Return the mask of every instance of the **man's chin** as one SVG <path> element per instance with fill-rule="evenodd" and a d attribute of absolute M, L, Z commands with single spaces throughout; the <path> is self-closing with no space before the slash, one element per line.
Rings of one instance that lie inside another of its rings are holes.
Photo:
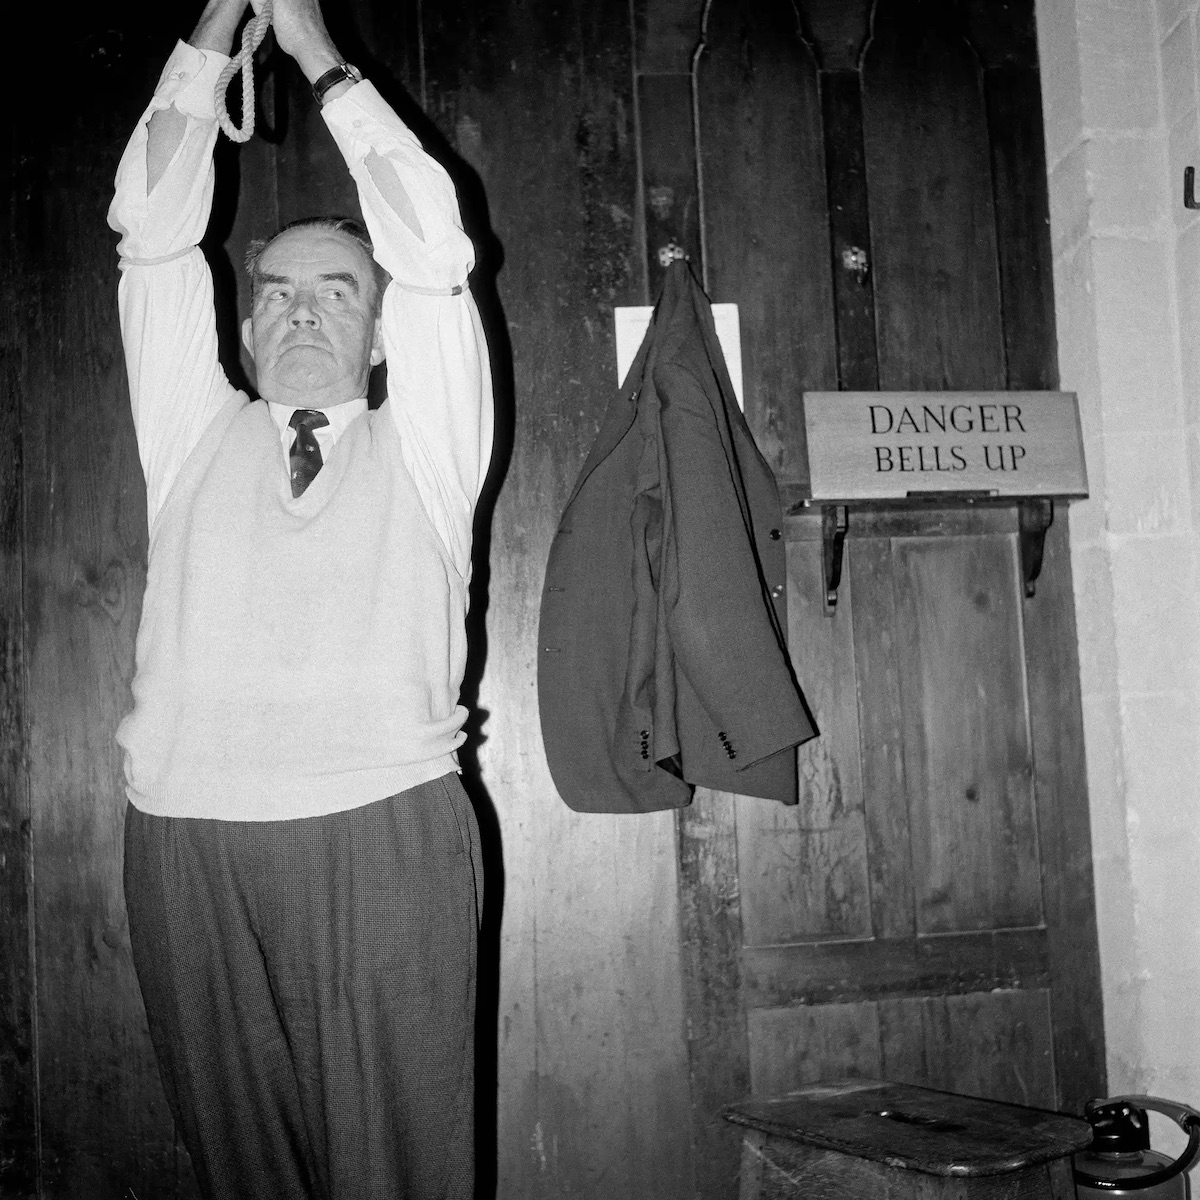
<path fill-rule="evenodd" d="M 305 399 L 316 401 L 337 392 L 340 376 L 336 370 L 330 370 L 327 362 L 323 363 L 313 355 L 303 355 L 291 353 L 267 379 L 260 380 L 260 391 L 266 399 L 303 406 Z"/>

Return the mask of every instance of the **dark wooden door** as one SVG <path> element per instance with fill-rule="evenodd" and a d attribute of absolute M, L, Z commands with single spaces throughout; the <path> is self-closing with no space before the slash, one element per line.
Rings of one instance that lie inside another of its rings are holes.
<path fill-rule="evenodd" d="M 741 303 L 748 416 L 788 498 L 789 637 L 794 662 L 823 734 L 800 752 L 801 803 L 794 809 L 707 792 L 679 819 L 687 986 L 701 1194 L 731 1196 L 737 1139 L 721 1129 L 714 1110 L 740 1093 L 764 1095 L 835 1077 L 877 1077 L 1049 1108 L 1075 1109 L 1103 1089 L 1102 1029 L 1065 505 L 1059 508 L 1036 597 L 1023 596 L 1016 508 L 953 507 L 851 513 L 843 582 L 834 615 L 825 614 L 820 513 L 801 506 L 806 472 L 799 393 L 805 390 L 1053 388 L 1055 344 L 1033 5 L 904 1 L 712 4 L 695 75 L 708 279 L 713 300 Z"/>

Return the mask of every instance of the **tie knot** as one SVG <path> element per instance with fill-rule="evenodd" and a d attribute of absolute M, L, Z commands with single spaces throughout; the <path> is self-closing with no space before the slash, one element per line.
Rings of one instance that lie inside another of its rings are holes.
<path fill-rule="evenodd" d="M 329 421 L 327 416 L 319 410 L 295 409 L 289 421 L 289 426 L 298 432 L 302 431 L 308 431 L 328 425 Z"/>

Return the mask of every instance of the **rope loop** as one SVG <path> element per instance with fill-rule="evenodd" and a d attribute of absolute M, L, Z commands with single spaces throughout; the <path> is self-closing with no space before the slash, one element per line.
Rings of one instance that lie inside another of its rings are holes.
<path fill-rule="evenodd" d="M 273 12 L 273 0 L 263 0 L 261 11 L 245 26 L 240 51 L 229 60 L 215 84 L 215 106 L 217 119 L 222 130 L 235 143 L 245 143 L 253 136 L 255 115 L 254 110 L 253 57 L 270 26 Z M 226 90 L 238 71 L 242 71 L 242 127 L 238 128 L 230 118 L 226 105 Z"/>

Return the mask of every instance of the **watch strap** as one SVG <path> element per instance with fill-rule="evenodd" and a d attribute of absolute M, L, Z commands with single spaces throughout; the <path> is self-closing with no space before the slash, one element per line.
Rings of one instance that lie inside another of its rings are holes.
<path fill-rule="evenodd" d="M 312 84 L 313 93 L 318 104 L 323 103 L 324 96 L 331 88 L 344 81 L 355 83 L 362 81 L 362 75 L 355 67 L 348 63 L 343 62 L 331 68 L 319 76 Z"/>

